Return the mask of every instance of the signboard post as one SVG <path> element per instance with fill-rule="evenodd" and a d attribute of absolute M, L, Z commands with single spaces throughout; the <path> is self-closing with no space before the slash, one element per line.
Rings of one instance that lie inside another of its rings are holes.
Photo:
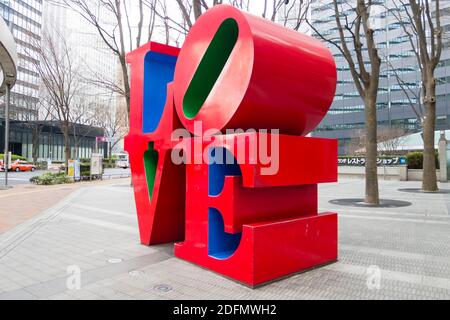
<path fill-rule="evenodd" d="M 81 179 L 80 161 L 76 160 L 69 160 L 68 163 L 68 176 L 74 180 L 75 181 L 80 181 Z"/>
<path fill-rule="evenodd" d="M 93 153 L 91 156 L 91 165 L 90 174 L 91 180 L 93 176 L 97 176 L 101 178 L 103 173 L 103 157 L 101 154 L 97 153 Z"/>

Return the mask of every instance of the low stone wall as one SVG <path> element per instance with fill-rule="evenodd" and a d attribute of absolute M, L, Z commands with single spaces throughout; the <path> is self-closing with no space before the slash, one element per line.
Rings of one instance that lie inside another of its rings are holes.
<path fill-rule="evenodd" d="M 413 169 L 409 169 L 405 166 L 396 166 L 394 167 L 378 167 L 378 175 L 379 179 L 384 180 L 416 181 L 422 181 L 423 170 Z M 339 178 L 354 179 L 364 179 L 365 175 L 365 167 L 357 166 L 339 166 L 338 169 Z M 439 180 L 440 173 L 438 169 L 436 173 Z"/>
<path fill-rule="evenodd" d="M 422 181 L 423 171 L 424 170 L 418 169 L 408 169 L 408 181 Z M 439 182 L 440 173 L 440 170 L 436 170 L 437 178 Z"/>
<path fill-rule="evenodd" d="M 339 166 L 338 169 L 339 178 L 347 178 L 363 179 L 365 176 L 365 167 L 355 166 Z M 398 165 L 397 167 L 378 167 L 378 175 L 380 179 L 389 180 L 399 180 L 400 172 Z"/>

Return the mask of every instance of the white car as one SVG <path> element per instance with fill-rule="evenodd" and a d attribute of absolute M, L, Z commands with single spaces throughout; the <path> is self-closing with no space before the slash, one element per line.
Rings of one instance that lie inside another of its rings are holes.
<path fill-rule="evenodd" d="M 116 167 L 120 168 L 127 169 L 130 167 L 129 161 L 129 157 L 128 154 L 121 154 L 117 156 L 119 157 L 118 158 L 116 162 Z"/>

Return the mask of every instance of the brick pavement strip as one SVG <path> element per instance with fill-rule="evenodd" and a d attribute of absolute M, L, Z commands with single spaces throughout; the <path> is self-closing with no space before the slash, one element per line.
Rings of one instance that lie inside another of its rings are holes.
<path fill-rule="evenodd" d="M 0 191 L 0 234 L 1 234 L 28 220 L 37 214 L 53 206 L 63 199 L 75 190 L 84 187 L 88 184 L 110 184 L 112 181 L 106 181 L 81 183 L 53 186 L 21 185 L 17 185 L 12 189 Z"/>
<path fill-rule="evenodd" d="M 450 216 L 449 212 L 450 196 L 443 194 L 409 194 L 398 189 L 419 187 L 417 182 L 380 181 L 381 197 L 411 202 L 411 206 L 399 208 L 356 208 L 330 204 L 329 199 L 362 197 L 363 180 L 344 180 L 337 184 L 328 184 L 320 187 L 320 209 L 339 212 L 339 262 L 281 280 L 253 290 L 214 273 L 173 257 L 171 244 L 148 247 L 140 246 L 132 191 L 128 182 L 118 181 L 100 185 L 84 185 L 54 206 L 0 235 L 0 299 L 369 299 L 450 299 Z M 73 274 L 67 271 L 74 267 L 80 270 L 80 289 L 69 289 L 68 282 Z M 40 190 L 23 190 L 27 196 L 39 197 Z M 450 189 L 450 184 L 442 184 L 441 188 Z"/>

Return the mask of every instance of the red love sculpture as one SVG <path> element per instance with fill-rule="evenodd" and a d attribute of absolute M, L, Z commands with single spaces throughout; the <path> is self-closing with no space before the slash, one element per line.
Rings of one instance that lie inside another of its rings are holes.
<path fill-rule="evenodd" d="M 175 48 L 154 43 L 141 47 L 127 56 L 131 67 L 131 97 L 130 132 L 125 141 L 130 156 L 141 242 L 147 245 L 175 241 L 175 255 L 253 287 L 283 277 L 337 260 L 337 213 L 318 213 L 317 183 L 337 182 L 337 140 L 305 137 L 322 119 L 331 105 L 336 87 L 336 68 L 331 53 L 319 41 L 225 5 L 219 5 L 208 11 L 193 26 L 180 52 Z M 215 131 L 224 129 L 242 130 L 223 134 Z"/>

